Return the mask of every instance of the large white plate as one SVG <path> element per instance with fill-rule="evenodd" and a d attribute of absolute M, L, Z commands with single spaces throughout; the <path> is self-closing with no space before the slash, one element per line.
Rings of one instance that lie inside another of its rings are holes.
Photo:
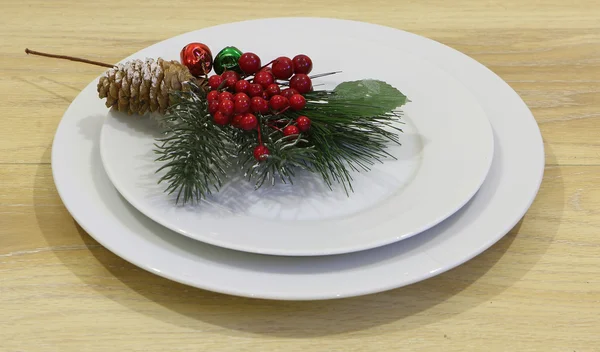
<path fill-rule="evenodd" d="M 64 203 L 75 219 L 89 234 L 111 251 L 141 268 L 170 279 L 192 286 L 235 295 L 273 299 L 302 300 L 337 298 L 366 294 L 404 286 L 439 274 L 469 260 L 495 243 L 515 225 L 531 204 L 539 188 L 544 168 L 544 153 L 542 139 L 536 123 L 528 108 L 510 87 L 491 71 L 463 54 L 431 40 L 391 28 L 350 21 L 323 19 L 288 18 L 253 21 L 258 26 L 296 25 L 300 28 L 317 27 L 352 34 L 359 43 L 365 40 L 390 40 L 401 43 L 406 50 L 427 60 L 455 76 L 475 95 L 488 116 L 495 133 L 495 149 L 494 160 L 486 181 L 468 204 L 444 222 L 419 235 L 384 247 L 348 254 L 307 258 L 258 255 L 225 249 L 196 241 L 168 230 L 144 216 L 121 198 L 104 173 L 98 147 L 103 115 L 89 115 L 90 107 L 77 98 L 67 111 L 57 130 L 52 153 L 53 174 L 58 191 Z M 178 38 L 184 43 L 196 37 L 192 32 Z M 94 81 L 81 94 L 85 96 L 95 89 Z"/>
<path fill-rule="evenodd" d="M 292 32 L 294 24 L 288 24 L 275 34 L 270 28 L 246 22 L 200 30 L 193 35 L 194 40 L 207 42 L 214 51 L 231 44 L 258 53 L 265 62 L 284 54 L 292 57 L 299 52 L 312 56 L 314 73 L 342 70 L 341 74 L 314 80 L 330 90 L 342 82 L 368 78 L 384 80 L 404 92 L 412 102 L 403 107 L 404 133 L 398 134 L 403 146 L 391 146 L 389 152 L 398 160 L 389 159 L 372 167 L 371 171 L 352 174 L 354 192 L 348 197 L 340 185 L 331 192 L 318 176 L 301 173 L 293 185 L 280 183 L 255 190 L 252 183 L 238 177 L 225 184 L 222 190 L 198 205 L 175 206 L 175 194 L 170 197 L 163 192 L 167 185 L 157 183 L 164 172 L 154 173 L 162 164 L 155 162 L 154 146 L 160 130 L 152 120 L 109 111 L 101 105 L 95 92 L 77 97 L 89 105 L 88 115 L 107 115 L 100 139 L 100 151 L 106 173 L 119 192 L 139 211 L 164 226 L 197 240 L 227 248 L 264 254 L 285 255 L 331 255 L 373 248 L 407 238 L 434 226 L 461 208 L 477 191 L 485 179 L 493 158 L 493 134 L 488 120 L 478 103 L 462 84 L 434 65 L 406 51 L 401 42 L 360 42 L 341 33 L 319 34 L 323 28 L 316 26 L 295 34 L 293 41 L 275 40 L 286 44 L 273 46 L 259 38 Z M 158 57 L 175 59 L 190 37 L 173 38 L 134 54 L 133 58 Z M 254 33 L 238 45 L 239 33 Z M 360 45 L 360 52 L 355 52 L 356 45 Z M 341 60 L 340 53 L 348 53 Z"/>

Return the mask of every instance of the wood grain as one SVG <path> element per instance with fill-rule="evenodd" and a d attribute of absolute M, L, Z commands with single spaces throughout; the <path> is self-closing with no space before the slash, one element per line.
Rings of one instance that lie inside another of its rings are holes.
<path fill-rule="evenodd" d="M 293 2 L 191 1 L 153 2 L 109 0 L 98 2 L 24 0 L 4 3 L 0 16 L 0 300 L 0 351 L 491 351 L 600 351 L 600 44 L 600 5 L 594 0 L 563 1 L 518 1 L 432 0 L 415 2 L 338 0 Z M 102 72 L 103 68 L 25 56 L 24 47 L 113 62 L 158 41 L 198 28 L 239 20 L 276 16 L 314 16 L 353 19 L 386 25 L 424 35 L 465 52 L 500 75 L 519 93 L 533 112 L 541 128 L 547 152 L 547 168 L 539 196 L 520 224 L 505 238 L 477 258 L 445 274 L 405 288 L 358 298 L 324 302 L 273 302 L 232 297 L 186 287 L 142 271 L 104 249 L 75 224 L 56 193 L 49 163 L 50 147 L 57 124 L 69 104 L 87 84 Z"/>

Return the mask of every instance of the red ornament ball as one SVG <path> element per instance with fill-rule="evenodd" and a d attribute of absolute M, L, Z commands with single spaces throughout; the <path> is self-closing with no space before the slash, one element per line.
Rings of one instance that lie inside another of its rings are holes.
<path fill-rule="evenodd" d="M 311 91 L 312 89 L 312 82 L 309 76 L 305 74 L 296 74 L 291 78 L 290 83 L 290 87 L 294 89 L 296 89 L 299 94 L 305 94 Z"/>
<path fill-rule="evenodd" d="M 182 48 L 180 55 L 180 62 L 187 67 L 192 75 L 196 77 L 207 74 L 211 71 L 213 59 L 211 51 L 205 44 L 199 43 L 190 43 Z"/>
<path fill-rule="evenodd" d="M 259 70 L 261 66 L 261 62 L 260 58 L 256 54 L 249 52 L 242 54 L 238 61 L 239 66 L 242 71 L 247 74 L 254 74 Z"/>
<path fill-rule="evenodd" d="M 287 57 L 283 57 L 276 58 L 272 65 L 272 73 L 276 78 L 281 79 L 287 79 L 291 77 L 294 72 L 293 63 L 291 59 Z"/>
<path fill-rule="evenodd" d="M 304 116 L 298 116 L 300 117 L 296 118 L 296 124 L 300 131 L 305 132 L 306 132 L 310 129 L 311 125 L 311 121 L 308 117 Z"/>
<path fill-rule="evenodd" d="M 253 152 L 254 158 L 258 161 L 262 161 L 266 160 L 270 152 L 269 151 L 267 147 L 263 145 L 258 145 L 260 146 L 255 147 Z"/>
<path fill-rule="evenodd" d="M 265 71 L 261 71 L 256 74 L 254 78 L 253 83 L 259 84 L 264 88 L 268 87 L 269 85 L 274 83 L 274 79 L 273 75 L 269 72 Z"/>
<path fill-rule="evenodd" d="M 293 94 L 289 99 L 290 108 L 297 111 L 302 109 L 305 107 L 306 103 L 306 99 L 302 95 L 298 94 Z"/>
<path fill-rule="evenodd" d="M 208 83 L 211 90 L 217 90 L 223 81 L 223 79 L 221 76 L 217 75 L 213 75 L 208 79 Z"/>
<path fill-rule="evenodd" d="M 299 129 L 297 126 L 293 125 L 288 125 L 290 126 L 285 127 L 283 131 L 284 136 L 297 135 L 300 133 Z"/>
<path fill-rule="evenodd" d="M 269 104 L 270 108 L 276 111 L 281 111 L 287 108 L 290 104 L 288 99 L 280 95 L 275 95 L 269 100 Z"/>
<path fill-rule="evenodd" d="M 231 116 L 233 114 L 234 108 L 234 102 L 231 100 L 221 100 L 219 103 L 218 111 L 227 116 Z"/>
<path fill-rule="evenodd" d="M 290 99 L 292 95 L 297 94 L 299 94 L 297 90 L 292 88 L 286 88 L 288 89 L 284 89 L 281 93 L 281 95 L 289 99 Z"/>
<path fill-rule="evenodd" d="M 272 96 L 280 94 L 280 86 L 274 83 L 266 87 L 265 91 L 266 91 L 269 96 Z"/>
<path fill-rule="evenodd" d="M 219 97 L 219 92 L 215 90 L 211 90 L 207 95 L 207 101 L 209 102 L 214 101 L 218 101 Z"/>
<path fill-rule="evenodd" d="M 220 111 L 218 111 L 213 115 L 213 119 L 215 123 L 215 124 L 223 126 L 228 124 L 229 122 L 229 116 L 228 116 L 224 114 Z"/>
<path fill-rule="evenodd" d="M 243 117 L 243 114 L 235 114 L 232 119 L 231 122 L 231 123 L 233 127 L 240 128 L 240 124 Z"/>
<path fill-rule="evenodd" d="M 263 87 L 259 84 L 255 83 L 252 84 L 251 83 L 247 91 L 247 92 L 250 97 L 261 96 L 262 96 L 263 91 Z"/>
<path fill-rule="evenodd" d="M 234 112 L 237 113 L 245 113 L 249 111 L 250 107 L 250 98 L 244 93 L 237 93 L 234 97 Z"/>
<path fill-rule="evenodd" d="M 245 113 L 242 117 L 239 124 L 241 128 L 247 131 L 254 130 L 258 125 L 258 120 L 256 116 L 251 113 Z"/>
<path fill-rule="evenodd" d="M 210 114 L 214 114 L 218 111 L 219 107 L 219 101 L 217 100 L 210 100 L 208 104 L 208 109 Z"/>
<path fill-rule="evenodd" d="M 265 114 L 269 112 L 269 106 L 267 100 L 261 97 L 253 97 L 251 100 L 250 108 L 253 113 Z"/>
<path fill-rule="evenodd" d="M 221 92 L 219 96 L 219 102 L 223 100 L 233 100 L 233 94 L 229 92 Z"/>
<path fill-rule="evenodd" d="M 307 74 L 311 72 L 312 70 L 312 61 L 308 56 L 301 54 L 295 56 L 292 61 L 293 61 L 294 73 L 297 74 Z"/>
<path fill-rule="evenodd" d="M 235 91 L 238 93 L 242 92 L 246 93 L 247 92 L 250 85 L 250 81 L 249 83 L 247 80 L 241 79 L 243 80 L 238 80 L 235 85 Z"/>

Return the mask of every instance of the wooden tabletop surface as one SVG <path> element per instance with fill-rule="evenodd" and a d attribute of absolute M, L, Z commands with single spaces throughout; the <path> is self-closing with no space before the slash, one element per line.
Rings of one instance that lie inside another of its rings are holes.
<path fill-rule="evenodd" d="M 270 1 L 211 0 L 199 1 L 73 1 L 22 0 L 1 2 L 0 25 L 0 351 L 489 351 L 600 352 L 600 5 L 597 0 L 488 0 L 454 0 L 400 1 L 388 0 Z M 519 226 L 489 250 L 467 263 L 435 278 L 393 291 L 356 298 L 322 302 L 275 302 L 233 297 L 186 287 L 143 271 L 106 250 L 77 226 L 58 198 L 51 174 L 50 153 L 54 133 L 63 113 L 82 88 L 103 72 L 103 68 L 24 55 L 25 47 L 115 62 L 155 42 L 192 30 L 233 21 L 274 16 L 316 16 L 360 20 L 407 30 L 447 44 L 475 58 L 505 79 L 523 98 L 539 122 L 545 143 L 547 168 L 539 196 Z"/>

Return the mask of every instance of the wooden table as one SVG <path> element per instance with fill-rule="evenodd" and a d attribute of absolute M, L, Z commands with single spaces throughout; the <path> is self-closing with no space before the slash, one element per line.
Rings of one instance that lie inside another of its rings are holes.
<path fill-rule="evenodd" d="M 0 17 L 0 351 L 451 351 L 600 351 L 600 4 L 595 0 L 496 1 L 462 0 L 395 1 L 391 0 L 267 1 L 256 2 L 228 1 L 45 1 L 3 1 Z M 536 116 L 545 139 L 547 169 L 538 198 L 519 226 L 488 251 L 454 270 L 424 282 L 388 292 L 351 299 L 323 302 L 273 302 L 232 297 L 183 286 L 138 269 L 103 248 L 75 224 L 59 199 L 51 176 L 50 153 L 55 128 L 72 100 L 103 68 L 68 62 L 24 56 L 24 47 L 115 62 L 159 40 L 203 27 L 244 19 L 275 16 L 320 16 L 360 20 L 399 28 L 435 39 L 468 54 L 495 71 L 520 94 Z"/>

